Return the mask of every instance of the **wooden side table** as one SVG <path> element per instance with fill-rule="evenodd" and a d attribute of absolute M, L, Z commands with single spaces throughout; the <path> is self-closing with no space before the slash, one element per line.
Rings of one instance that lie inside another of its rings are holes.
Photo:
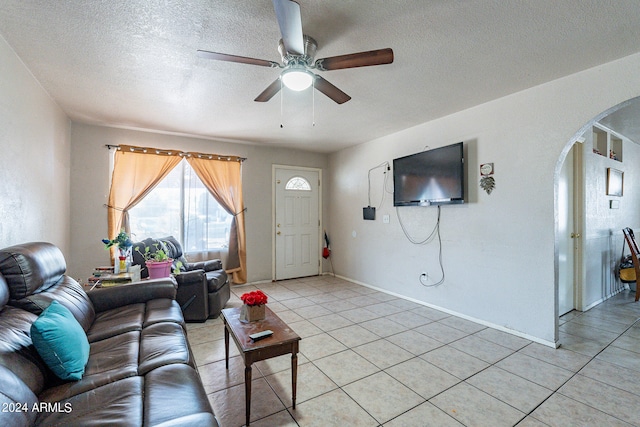
<path fill-rule="evenodd" d="M 230 308 L 221 310 L 225 329 L 225 348 L 226 368 L 229 369 L 229 335 L 233 338 L 245 364 L 245 405 L 246 425 L 249 426 L 250 420 L 252 365 L 255 362 L 291 353 L 292 385 L 292 405 L 295 410 L 297 375 L 297 355 L 301 338 L 291 329 L 274 313 L 267 307 L 265 307 L 265 319 L 256 322 L 244 323 L 239 321 L 240 308 Z M 270 329 L 274 333 L 270 337 L 254 342 L 248 335 Z"/>

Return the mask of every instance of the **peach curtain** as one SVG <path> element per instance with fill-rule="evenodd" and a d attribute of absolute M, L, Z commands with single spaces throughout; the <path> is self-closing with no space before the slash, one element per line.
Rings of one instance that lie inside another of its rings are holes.
<path fill-rule="evenodd" d="M 157 154 L 151 150 L 139 151 L 138 147 L 120 146 L 115 154 L 114 167 L 108 202 L 108 235 L 110 239 L 115 237 L 123 228 L 128 234 L 130 231 L 128 211 L 147 195 L 182 159 L 182 157 L 166 153 Z"/>
<path fill-rule="evenodd" d="M 193 155 L 187 157 L 187 160 L 205 186 L 216 200 L 230 214 L 234 216 L 230 230 L 229 253 L 226 270 L 232 277 L 232 281 L 237 284 L 246 283 L 247 278 L 246 265 L 246 252 L 244 208 L 241 173 L 241 161 L 237 161 L 224 159 L 220 160 L 206 156 Z"/>

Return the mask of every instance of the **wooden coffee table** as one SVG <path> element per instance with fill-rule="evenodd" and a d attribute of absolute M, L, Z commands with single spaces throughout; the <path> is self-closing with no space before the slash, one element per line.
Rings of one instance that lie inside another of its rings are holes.
<path fill-rule="evenodd" d="M 244 323 L 239 321 L 240 308 L 230 308 L 222 310 L 222 316 L 225 327 L 225 348 L 226 368 L 229 369 L 229 336 L 231 335 L 245 363 L 245 388 L 246 424 L 248 427 L 250 420 L 251 389 L 252 373 L 252 364 L 255 362 L 291 353 L 292 385 L 292 399 L 293 409 L 295 409 L 296 397 L 297 369 L 297 355 L 301 338 L 267 307 L 265 307 L 265 319 L 256 322 Z M 248 335 L 270 329 L 274 333 L 269 337 L 253 342 Z"/>

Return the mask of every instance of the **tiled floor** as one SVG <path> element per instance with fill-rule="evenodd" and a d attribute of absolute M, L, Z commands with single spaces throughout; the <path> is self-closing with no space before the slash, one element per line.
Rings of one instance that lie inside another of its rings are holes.
<path fill-rule="evenodd" d="M 303 338 L 300 345 L 296 410 L 291 409 L 290 355 L 255 364 L 253 370 L 251 426 L 492 426 L 640 426 L 640 321 L 640 302 L 634 303 L 629 291 L 625 291 L 585 313 L 572 312 L 561 318 L 561 348 L 557 350 L 358 285 L 329 276 L 324 276 L 261 285 L 260 289 L 268 294 L 270 307 Z M 225 370 L 222 320 L 214 319 L 202 324 L 188 324 L 190 341 L 211 403 L 222 427 L 235 427 L 244 425 L 244 366 L 232 341 L 230 369 Z M 228 307 L 241 305 L 238 296 L 254 286 L 235 287 Z"/>

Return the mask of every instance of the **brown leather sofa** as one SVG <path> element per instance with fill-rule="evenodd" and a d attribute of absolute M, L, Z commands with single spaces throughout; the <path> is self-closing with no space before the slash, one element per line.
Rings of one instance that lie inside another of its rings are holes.
<path fill-rule="evenodd" d="M 198 426 L 218 426 L 204 389 L 188 342 L 182 313 L 175 300 L 176 288 L 171 280 L 164 279 L 94 290 L 88 293 L 73 279 L 65 275 L 66 266 L 61 250 L 48 243 L 25 243 L 0 250 L 0 425 L 5 426 Z M 68 309 L 85 331 L 90 345 L 89 359 L 83 377 L 77 381 L 63 381 L 53 374 L 35 349 L 30 334 L 31 325 L 54 300 Z"/>
<path fill-rule="evenodd" d="M 182 309 L 184 318 L 188 322 L 203 322 L 210 318 L 217 318 L 230 298 L 230 288 L 227 273 L 223 270 L 221 260 L 217 259 L 192 263 L 188 262 L 184 256 L 181 244 L 172 236 L 168 236 L 157 239 L 149 238 L 133 244 L 133 248 L 139 248 L 139 251 L 133 250 L 133 265 L 141 265 L 141 276 L 144 278 L 148 276 L 141 253 L 145 253 L 145 247 L 149 247 L 149 253 L 155 253 L 156 250 L 161 249 L 174 261 L 172 271 L 179 269 L 180 273 L 174 276 L 178 286 L 176 299 Z"/>

